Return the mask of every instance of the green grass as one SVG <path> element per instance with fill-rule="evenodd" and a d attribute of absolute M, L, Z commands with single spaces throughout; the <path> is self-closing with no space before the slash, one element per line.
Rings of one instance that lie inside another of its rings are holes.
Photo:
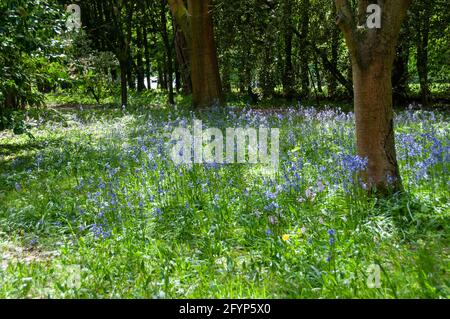
<path fill-rule="evenodd" d="M 259 165 L 241 165 L 176 167 L 167 155 L 168 133 L 184 119 L 189 126 L 194 114 L 183 110 L 176 112 L 149 105 L 125 111 L 111 107 L 62 109 L 45 113 L 31 131 L 35 139 L 6 132 L 0 134 L 0 297 L 13 298 L 258 298 L 446 298 L 450 297 L 449 280 L 449 145 L 450 129 L 448 116 L 435 113 L 407 111 L 397 115 L 397 133 L 400 161 L 406 193 L 382 200 L 368 196 L 358 183 L 351 181 L 340 158 L 333 155 L 354 155 L 353 116 L 337 111 L 292 110 L 279 117 L 276 113 L 253 114 L 239 111 L 215 111 L 196 114 L 206 125 L 221 128 L 264 123 L 281 129 L 281 167 L 276 175 L 267 174 Z M 379 265 L 381 273 L 381 288 L 372 289 L 367 286 L 370 265 Z"/>

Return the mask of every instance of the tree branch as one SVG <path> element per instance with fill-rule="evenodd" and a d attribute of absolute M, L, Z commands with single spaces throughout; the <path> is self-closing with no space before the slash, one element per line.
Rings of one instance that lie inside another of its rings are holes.
<path fill-rule="evenodd" d="M 188 11 L 185 5 L 183 0 L 167 0 L 169 4 L 172 13 L 176 21 L 177 22 L 188 41 L 186 42 L 190 43 L 191 36 L 190 23 L 189 19 L 190 20 Z"/>
<path fill-rule="evenodd" d="M 384 25 L 382 25 L 383 32 L 383 36 L 387 36 L 390 34 L 398 34 L 400 30 L 408 9 L 412 1 L 410 0 L 398 0 L 394 1 L 383 1 L 384 5 L 383 9 L 385 11 L 383 15 L 384 19 Z"/>
<path fill-rule="evenodd" d="M 354 18 L 352 11 L 351 11 L 347 0 L 335 0 L 336 10 L 337 14 L 336 19 L 336 24 L 340 29 L 343 32 L 346 43 L 352 57 L 357 58 L 358 49 L 358 44 L 357 40 L 355 27 Z"/>
<path fill-rule="evenodd" d="M 311 41 L 306 41 L 306 45 L 310 46 L 314 51 L 322 60 L 323 65 L 339 83 L 345 87 L 349 95 L 352 96 L 353 94 L 353 86 L 352 82 L 347 80 L 343 74 L 338 70 L 337 66 L 330 62 L 327 56 L 327 53 L 321 50 L 315 45 Z M 301 33 L 296 29 L 292 28 L 293 33 L 299 38 L 303 37 Z"/>

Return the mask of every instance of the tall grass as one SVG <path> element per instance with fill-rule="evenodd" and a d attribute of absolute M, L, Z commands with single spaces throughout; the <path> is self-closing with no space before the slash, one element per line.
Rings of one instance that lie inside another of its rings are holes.
<path fill-rule="evenodd" d="M 3 133 L 0 139 L 0 297 L 151 298 L 208 298 L 212 297 L 291 298 L 430 298 L 449 297 L 448 275 L 450 132 L 449 119 L 443 114 L 410 110 L 396 115 L 397 146 L 406 193 L 381 200 L 366 195 L 364 183 L 355 177 L 365 166 L 364 159 L 356 157 L 353 114 L 330 108 L 320 110 L 300 107 L 277 112 L 242 109 L 218 110 L 196 114 L 186 111 L 101 109 L 76 109 L 61 111 L 60 116 L 40 120 L 32 132 L 35 139 Z M 201 119 L 205 127 L 255 127 L 262 125 L 281 129 L 281 166 L 275 174 L 266 172 L 262 166 L 246 164 L 175 166 L 170 159 L 170 133 L 177 126 L 190 127 L 194 118 Z M 369 288 L 367 282 L 375 265 L 380 271 L 380 288 Z"/>

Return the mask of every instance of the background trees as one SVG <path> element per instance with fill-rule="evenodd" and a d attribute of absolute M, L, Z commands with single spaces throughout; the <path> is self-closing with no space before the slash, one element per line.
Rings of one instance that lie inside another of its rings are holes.
<path fill-rule="evenodd" d="M 115 62 L 104 67 L 91 68 L 91 73 L 106 71 L 111 79 L 101 82 L 109 89 L 120 87 L 121 105 L 127 105 L 129 91 L 142 93 L 156 89 L 166 92 L 169 103 L 174 104 L 178 93 L 193 94 L 194 105 L 209 104 L 222 98 L 222 90 L 228 97 L 239 96 L 252 105 L 263 100 L 282 97 L 299 101 L 329 99 L 339 100 L 351 98 L 353 93 L 351 62 L 343 38 L 335 24 L 336 9 L 330 0 L 217 0 L 209 2 L 207 6 L 199 5 L 200 1 L 126 0 L 61 0 L 57 3 L 13 0 L 2 3 L 1 23 L 2 50 L 0 54 L 2 69 L 0 105 L 15 108 L 38 101 L 38 91 L 88 88 L 88 96 L 100 95 L 88 85 L 81 86 L 72 71 L 74 58 L 71 54 L 71 43 L 77 37 L 61 28 L 65 18 L 64 7 L 73 2 L 81 7 L 83 31 L 94 59 L 103 52 L 111 52 L 115 57 Z M 448 55 L 448 14 L 443 0 L 418 0 L 413 2 L 400 33 L 392 75 L 393 93 L 397 104 L 403 104 L 416 100 L 426 105 L 438 99 L 447 98 L 449 66 Z M 48 75 L 38 78 L 29 63 L 41 66 L 40 71 L 58 70 L 58 76 Z M 192 13 L 204 14 L 207 18 L 197 21 Z M 48 56 L 53 49 L 53 56 L 65 56 L 63 60 Z M 51 68 L 46 63 L 59 63 L 59 67 Z M 205 23 L 196 33 L 191 29 L 199 26 Z M 205 57 L 209 57 L 209 63 L 201 63 Z M 37 56 L 45 58 L 37 63 Z M 38 18 L 41 23 L 30 23 Z M 95 77 L 85 77 L 86 82 Z M 54 77 L 54 84 L 47 83 Z"/>
<path fill-rule="evenodd" d="M 37 89 L 38 84 L 43 88 L 48 86 L 47 79 L 52 77 L 48 74 L 50 64 L 55 61 L 60 53 L 60 35 L 63 24 L 63 18 L 58 7 L 50 1 L 36 1 L 12 0 L 0 3 L 0 130 L 11 127 L 18 131 L 23 131 L 16 124 L 8 109 L 23 108 L 27 105 L 40 105 L 43 100 Z"/>

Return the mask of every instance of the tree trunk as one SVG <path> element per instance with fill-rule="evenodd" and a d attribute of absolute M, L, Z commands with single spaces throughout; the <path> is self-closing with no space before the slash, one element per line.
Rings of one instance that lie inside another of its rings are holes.
<path fill-rule="evenodd" d="M 358 1 L 358 17 L 354 16 L 347 0 L 336 0 L 337 14 L 337 23 L 344 35 L 352 63 L 354 91 L 354 103 L 356 122 L 356 131 L 358 155 L 368 160 L 368 167 L 362 175 L 368 185 L 369 189 L 384 193 L 389 190 L 402 190 L 402 185 L 396 156 L 393 117 L 392 86 L 392 69 L 395 56 L 395 50 L 401 26 L 411 0 L 384 0 L 377 1 L 382 10 L 382 19 L 383 23 L 381 29 L 370 29 L 360 26 L 365 23 L 366 11 L 369 1 L 365 0 Z"/>
<path fill-rule="evenodd" d="M 300 32 L 302 36 L 300 39 L 300 60 L 301 72 L 300 76 L 301 78 L 302 96 L 306 98 L 308 97 L 310 92 L 309 87 L 309 54 L 307 46 L 308 45 L 309 23 L 309 16 L 310 0 L 303 0 L 302 3 L 301 26 Z"/>
<path fill-rule="evenodd" d="M 165 80 L 163 69 L 162 65 L 161 67 L 161 62 L 158 62 L 158 88 L 162 90 L 166 90 L 167 88 L 167 84 Z"/>
<path fill-rule="evenodd" d="M 133 71 L 135 70 L 135 66 L 132 54 L 131 45 L 133 37 L 132 36 L 132 24 L 133 6 L 126 7 L 127 10 L 126 15 L 127 13 L 126 30 L 126 50 L 125 50 L 128 60 L 127 75 L 128 85 L 130 90 L 134 90 L 136 88 L 135 83 L 136 85 L 136 79 L 134 76 Z"/>
<path fill-rule="evenodd" d="M 136 28 L 137 38 L 137 49 L 136 62 L 137 84 L 137 92 L 141 92 L 145 90 L 145 73 L 144 69 L 143 52 L 144 51 L 143 44 L 143 34 L 142 29 L 143 29 L 139 24 Z"/>
<path fill-rule="evenodd" d="M 266 41 L 264 48 L 263 59 L 265 68 L 261 68 L 259 78 L 260 83 L 262 90 L 263 95 L 266 99 L 270 98 L 274 95 L 275 83 L 275 78 L 273 68 L 274 70 L 274 60 L 273 47 L 271 42 L 272 40 L 271 38 L 270 41 Z"/>
<path fill-rule="evenodd" d="M 120 74 L 121 82 L 121 101 L 122 107 L 124 106 L 126 107 L 128 103 L 127 100 L 127 89 L 128 91 L 127 82 L 127 71 L 128 61 L 124 60 L 125 61 L 120 61 L 120 70 L 121 76 Z"/>
<path fill-rule="evenodd" d="M 186 36 L 190 52 L 190 60 L 194 107 L 201 108 L 223 103 L 223 99 L 214 34 L 213 29 L 213 21 L 210 13 L 212 4 L 212 0 L 188 0 L 188 12 L 182 0 L 168 0 L 173 14 L 178 23 Z"/>
<path fill-rule="evenodd" d="M 292 45 L 293 37 L 292 14 L 292 4 L 291 0 L 285 0 L 284 7 L 284 19 L 286 26 L 285 25 L 284 44 L 284 49 L 285 59 L 283 79 L 283 87 L 284 95 L 287 100 L 292 100 L 295 94 L 294 89 L 294 82 L 292 60 Z"/>
<path fill-rule="evenodd" d="M 362 67 L 358 64 L 353 66 L 354 95 L 354 102 L 356 121 L 356 130 L 358 154 L 363 158 L 369 158 L 368 168 L 365 174 L 365 178 L 368 183 L 381 189 L 384 189 L 390 186 L 391 181 L 397 183 L 392 185 L 398 189 L 401 184 L 399 170 L 396 158 L 393 121 L 392 88 L 391 79 L 391 67 L 386 62 L 386 56 L 381 56 L 373 59 L 372 63 L 367 67 Z"/>
<path fill-rule="evenodd" d="M 339 52 L 339 31 L 335 27 L 331 32 L 331 65 L 333 66 L 337 69 L 338 58 Z M 329 72 L 328 87 L 328 95 L 331 99 L 332 98 L 336 97 L 337 93 L 337 84 L 336 79 L 332 72 Z M 337 7 L 333 6 L 332 13 L 335 17 L 336 13 L 336 8 Z"/>
<path fill-rule="evenodd" d="M 128 86 L 130 90 L 135 90 L 136 88 L 136 78 L 135 78 L 133 73 L 133 69 L 135 69 L 135 65 L 132 57 L 131 52 L 128 52 L 128 59 L 127 76 Z"/>
<path fill-rule="evenodd" d="M 175 34 L 175 45 L 176 53 L 179 69 L 183 84 L 183 90 L 185 94 L 192 94 L 192 86 L 190 65 L 190 61 L 188 45 L 185 36 L 183 32 L 176 21 L 174 20 L 173 26 Z"/>
<path fill-rule="evenodd" d="M 416 28 L 417 34 L 417 69 L 419 78 L 420 86 L 420 93 L 423 106 L 428 106 L 430 102 L 430 94 L 428 76 L 428 49 L 430 26 L 430 21 L 432 13 L 432 1 L 424 0 L 417 3 L 419 13 L 418 11 L 416 18 L 416 22 L 419 26 Z"/>
<path fill-rule="evenodd" d="M 13 89 L 8 89 L 6 90 L 5 99 L 5 108 L 18 108 L 19 105 L 18 100 L 17 91 Z"/>
<path fill-rule="evenodd" d="M 323 93 L 322 84 L 322 80 L 321 73 L 319 67 L 318 59 L 317 54 L 314 54 L 314 64 L 315 74 L 317 82 L 317 91 L 321 94 Z"/>
<path fill-rule="evenodd" d="M 181 80 L 180 67 L 177 59 L 175 59 L 175 69 L 175 83 L 176 93 L 179 94 L 181 90 L 182 84 L 181 85 Z"/>
<path fill-rule="evenodd" d="M 219 72 L 216 48 L 213 31 L 213 22 L 210 13 L 212 2 L 211 0 L 188 0 L 188 6 L 191 20 L 191 72 L 193 88 L 193 102 L 196 107 L 207 107 L 216 104 L 221 104 L 223 101 L 221 84 Z"/>
<path fill-rule="evenodd" d="M 147 32 L 147 28 L 145 26 L 143 29 L 144 53 L 145 57 L 145 73 L 147 85 L 147 89 L 151 91 L 151 69 L 150 54 L 148 38 Z"/>
<path fill-rule="evenodd" d="M 309 42 L 307 46 L 311 47 L 315 54 L 321 57 L 323 67 L 328 70 L 331 77 L 339 82 L 348 92 L 349 96 L 353 96 L 353 88 L 352 81 L 347 79 L 339 70 L 337 66 L 337 50 L 335 58 L 332 53 L 332 59 L 331 61 L 328 59 L 327 52 L 316 47 L 314 43 Z M 302 37 L 300 32 L 294 29 L 293 28 L 295 34 L 300 38 Z M 351 66 L 349 66 L 350 73 L 351 71 Z M 350 74 L 349 77 L 350 78 L 353 76 Z M 336 87 L 333 88 L 336 89 Z"/>
<path fill-rule="evenodd" d="M 174 100 L 173 79 L 173 71 L 172 50 L 172 46 L 170 42 L 169 35 L 167 28 L 166 7 L 166 0 L 161 0 L 161 11 L 160 15 L 161 21 L 161 32 L 163 40 L 166 55 L 165 58 L 165 69 L 167 72 L 167 83 L 169 95 L 168 97 L 169 101 L 169 104 L 175 104 Z"/>

